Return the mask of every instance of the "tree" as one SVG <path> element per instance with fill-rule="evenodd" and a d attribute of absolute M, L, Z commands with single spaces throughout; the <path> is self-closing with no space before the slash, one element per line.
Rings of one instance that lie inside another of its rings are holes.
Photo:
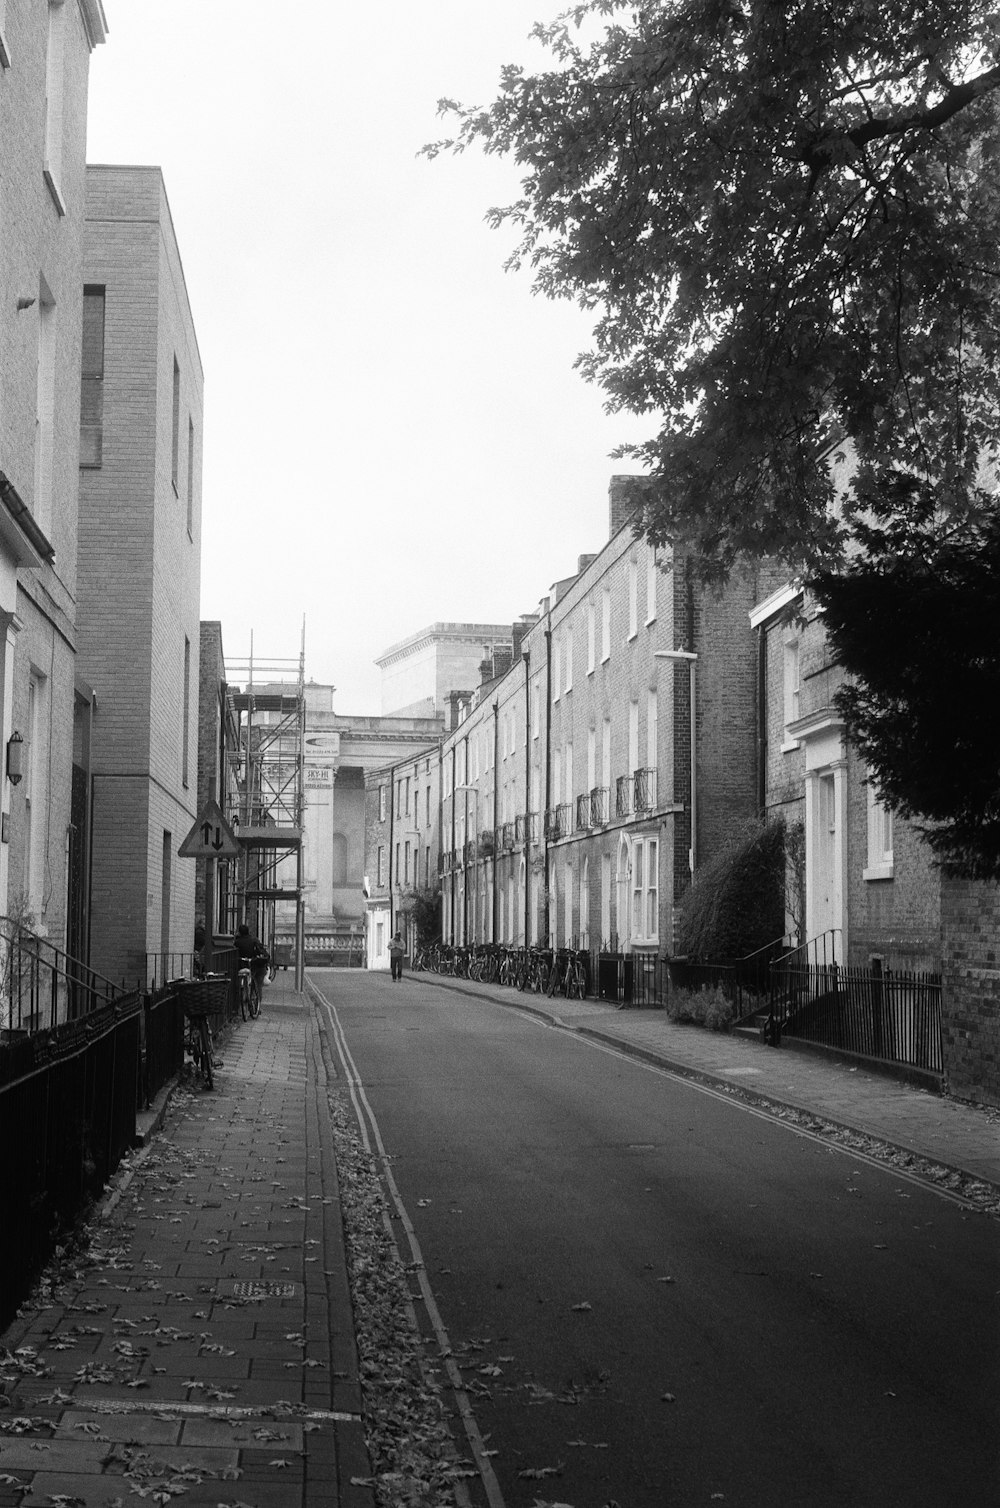
<path fill-rule="evenodd" d="M 515 65 L 503 69 L 499 97 L 485 109 L 440 102 L 457 121 L 457 134 L 426 149 L 512 154 L 525 172 L 518 202 L 489 212 L 492 224 L 516 226 L 521 239 L 510 263 L 531 265 L 539 292 L 576 299 L 596 317 L 593 349 L 577 360 L 583 375 L 604 385 L 610 409 L 650 414 L 649 442 L 626 450 L 648 468 L 641 523 L 650 540 L 686 542 L 707 579 L 723 579 L 741 554 L 777 557 L 796 570 L 839 561 L 854 529 L 854 504 L 884 476 L 908 471 L 934 487 L 942 518 L 979 518 L 990 506 L 981 467 L 995 445 L 1000 347 L 998 12 L 978 0 L 632 0 L 588 0 L 534 33 L 552 53 L 553 67 L 531 76 Z M 852 446 L 850 471 L 831 462 L 845 436 Z"/>
<path fill-rule="evenodd" d="M 788 850 L 794 849 L 794 836 L 781 820 L 769 824 L 751 823 L 735 831 L 728 842 L 713 859 L 701 867 L 682 898 L 678 928 L 679 952 L 699 960 L 732 961 L 743 958 L 780 938 L 784 934 Z"/>
<path fill-rule="evenodd" d="M 879 796 L 899 814 L 914 819 L 937 857 L 950 871 L 975 879 L 1000 879 L 1000 761 L 993 719 L 1000 697 L 1000 516 L 994 512 L 950 530 L 942 528 L 936 492 L 909 474 L 899 474 L 882 480 L 867 496 L 867 517 L 856 524 L 862 550 L 839 571 L 817 572 L 810 587 L 825 609 L 826 632 L 839 660 L 853 677 L 835 696 L 851 738 L 868 762 Z"/>

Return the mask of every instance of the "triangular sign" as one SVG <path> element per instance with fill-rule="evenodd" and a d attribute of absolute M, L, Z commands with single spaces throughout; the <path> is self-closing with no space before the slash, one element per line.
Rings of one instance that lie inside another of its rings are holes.
<path fill-rule="evenodd" d="M 236 857 L 240 851 L 238 839 L 226 820 L 216 801 L 210 799 L 202 809 L 195 823 L 178 849 L 178 856 L 211 859 Z"/>

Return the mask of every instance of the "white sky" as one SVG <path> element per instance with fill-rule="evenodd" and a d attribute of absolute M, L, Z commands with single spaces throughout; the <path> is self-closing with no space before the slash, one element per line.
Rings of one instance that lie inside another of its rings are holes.
<path fill-rule="evenodd" d="M 336 710 L 356 714 L 380 712 L 380 676 L 372 657 L 433 620 L 507 622 L 533 609 L 551 582 L 574 571 L 578 554 L 600 548 L 607 536 L 607 486 L 611 472 L 635 468 L 608 458 L 617 442 L 644 436 L 642 421 L 605 416 L 600 390 L 583 382 L 571 364 L 589 341 L 590 323 L 575 307 L 531 295 L 529 277 L 502 271 L 513 233 L 488 230 L 484 212 L 516 195 L 517 169 L 473 152 L 429 161 L 415 155 L 422 144 L 452 132 L 435 114 L 440 95 L 484 105 L 493 99 L 504 62 L 539 66 L 545 55 L 527 37 L 532 23 L 559 15 L 568 0 L 387 0 L 364 7 L 335 0 L 105 0 L 110 37 L 92 56 L 88 158 L 92 162 L 157 164 L 164 173 L 205 370 L 202 618 L 221 620 L 227 658 L 266 657 L 296 658 L 305 617 L 307 677 L 337 685 Z"/>

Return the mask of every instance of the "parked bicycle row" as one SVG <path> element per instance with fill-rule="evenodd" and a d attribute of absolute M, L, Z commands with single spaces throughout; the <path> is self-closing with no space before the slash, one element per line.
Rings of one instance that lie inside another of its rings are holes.
<path fill-rule="evenodd" d="M 513 947 L 489 943 L 463 947 L 437 941 L 417 949 L 412 964 L 413 971 L 428 971 L 481 982 L 499 984 L 523 991 L 584 999 L 590 990 L 590 958 L 586 950 Z"/>

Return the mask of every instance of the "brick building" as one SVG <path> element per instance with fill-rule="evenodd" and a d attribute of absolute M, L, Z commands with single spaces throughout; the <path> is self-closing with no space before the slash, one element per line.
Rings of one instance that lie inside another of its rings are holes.
<path fill-rule="evenodd" d="M 942 1067 L 945 1081 L 954 1093 L 1000 1104 L 1000 970 L 997 965 L 1000 912 L 997 886 L 958 881 L 941 874 L 915 826 L 895 816 L 880 803 L 863 758 L 849 742 L 833 701 L 845 674 L 830 653 L 820 614 L 798 585 L 788 583 L 754 606 L 749 619 L 759 637 L 761 677 L 763 797 L 766 815 L 803 825 L 803 874 L 790 877 L 787 942 L 822 949 L 824 955 L 854 968 L 941 976 Z"/>
<path fill-rule="evenodd" d="M 15 915 L 59 946 L 79 950 L 86 914 L 85 853 L 89 695 L 76 685 L 77 504 L 86 121 L 89 63 L 92 49 L 106 39 L 106 22 L 100 0 L 47 5 L 10 0 L 0 11 L 0 384 L 0 702 L 4 759 L 0 840 L 0 914 Z"/>
<path fill-rule="evenodd" d="M 672 948 L 676 908 L 695 867 L 719 849 L 735 822 L 756 816 L 756 659 L 746 616 L 759 588 L 752 573 L 735 579 L 721 596 L 698 588 L 682 556 L 634 537 L 630 478 L 617 476 L 611 482 L 611 540 L 599 554 L 580 557 L 576 574 L 558 582 L 514 635 L 515 664 L 498 679 L 487 662 L 471 708 L 443 746 L 442 842 L 443 934 L 448 941 L 524 941 L 662 954 Z"/>
<path fill-rule="evenodd" d="M 190 952 L 194 930 L 195 862 L 177 859 L 177 849 L 197 816 L 202 404 L 203 372 L 163 177 L 156 167 L 91 166 L 87 171 L 81 426 L 78 624 L 80 668 L 96 697 L 92 736 L 92 826 L 90 962 L 111 979 L 144 977 L 147 954 Z"/>
<path fill-rule="evenodd" d="M 442 762 L 439 741 L 417 753 L 365 776 L 365 956 L 368 969 L 389 969 L 388 940 L 397 928 L 401 931 L 410 954 L 417 940 L 412 913 L 416 896 L 434 897 L 438 891 Z"/>

